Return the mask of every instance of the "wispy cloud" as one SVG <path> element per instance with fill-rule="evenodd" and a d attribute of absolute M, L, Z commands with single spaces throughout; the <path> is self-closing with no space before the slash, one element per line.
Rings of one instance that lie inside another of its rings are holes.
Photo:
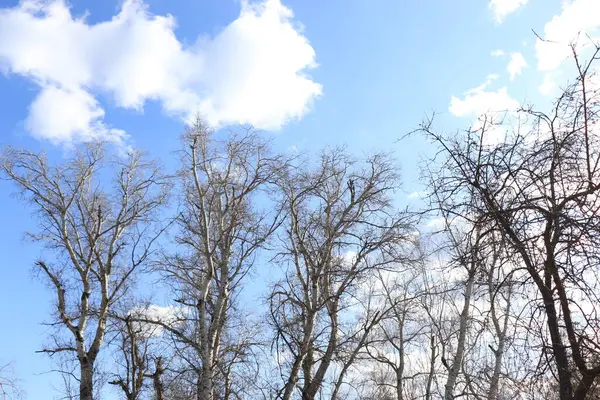
<path fill-rule="evenodd" d="M 511 82 L 516 76 L 521 74 L 524 68 L 529 67 L 522 53 L 518 52 L 512 52 L 508 53 L 500 49 L 496 49 L 491 52 L 492 57 L 502 57 L 509 56 L 510 58 L 507 66 L 507 70 L 509 73 Z"/>
<path fill-rule="evenodd" d="M 511 82 L 516 76 L 521 74 L 523 69 L 527 67 L 528 65 L 522 53 L 518 52 L 514 52 L 510 54 L 510 60 L 507 67 L 510 77 Z"/>
<path fill-rule="evenodd" d="M 415 191 L 407 195 L 408 199 L 416 199 L 423 198 L 426 194 L 426 192 L 422 191 Z"/>
<path fill-rule="evenodd" d="M 513 13 L 523 6 L 527 4 L 529 0 L 490 0 L 488 7 L 493 13 L 497 23 L 501 24 L 509 14 Z"/>

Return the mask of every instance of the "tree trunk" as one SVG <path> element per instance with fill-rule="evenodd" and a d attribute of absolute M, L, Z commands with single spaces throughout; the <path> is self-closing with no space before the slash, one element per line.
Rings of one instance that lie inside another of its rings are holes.
<path fill-rule="evenodd" d="M 402 373 L 399 368 L 396 372 L 396 386 L 397 400 L 403 400 L 403 378 Z"/>
<path fill-rule="evenodd" d="M 398 352 L 399 362 L 395 372 L 396 374 L 396 386 L 397 400 L 403 400 L 404 376 L 405 357 L 404 334 L 404 326 L 406 313 L 404 311 L 400 319 L 398 328 L 399 330 L 399 354 Z"/>
<path fill-rule="evenodd" d="M 155 362 L 156 364 L 155 371 L 152 377 L 154 391 L 156 400 L 163 400 L 164 398 L 163 391 L 164 393 L 164 388 L 162 382 L 161 377 L 164 371 L 162 364 L 162 358 L 158 357 Z"/>
<path fill-rule="evenodd" d="M 425 400 L 431 400 L 431 390 L 434 376 L 435 372 L 435 361 L 437 357 L 436 353 L 435 344 L 435 336 L 432 334 L 430 341 L 431 354 L 429 367 L 430 367 L 428 375 L 426 387 Z"/>
<path fill-rule="evenodd" d="M 80 359 L 80 381 L 79 400 L 93 400 L 93 363 L 85 356 Z"/>
<path fill-rule="evenodd" d="M 211 366 L 205 366 L 203 365 L 201 374 L 198 376 L 197 389 L 197 400 L 213 400 L 212 370 Z"/>
<path fill-rule="evenodd" d="M 488 394 L 488 400 L 495 400 L 498 398 L 499 382 L 502 364 L 502 360 L 504 352 L 505 344 L 505 337 L 500 337 L 498 347 L 494 355 L 495 361 L 493 374 L 490 382 L 490 386 Z"/>
<path fill-rule="evenodd" d="M 558 318 L 552 297 L 552 294 L 548 295 L 550 290 L 543 292 L 545 304 L 547 319 L 547 323 L 551 338 L 553 351 L 559 379 L 559 398 L 562 400 L 571 400 L 573 392 L 567 354 L 560 335 Z"/>
<path fill-rule="evenodd" d="M 488 400 L 495 400 L 498 398 L 500 377 L 506 344 L 509 313 L 510 312 L 512 289 L 509 288 L 505 313 L 501 330 L 497 329 L 499 328 L 498 319 L 495 313 L 495 309 L 491 309 L 492 315 L 492 319 L 497 330 L 498 342 L 498 347 L 494 353 L 495 361 L 493 374 L 491 378 L 489 391 L 488 392 Z M 490 290 L 490 298 L 493 302 L 493 295 Z"/>
<path fill-rule="evenodd" d="M 287 381 L 285 387 L 284 393 L 281 400 L 291 400 L 298 381 L 298 376 L 305 363 L 304 358 L 308 356 L 312 345 L 311 340 L 314 327 L 315 317 L 315 312 L 310 312 L 306 317 L 306 321 L 304 326 L 303 343 L 297 356 L 293 364 Z M 311 376 L 303 378 L 310 380 Z M 303 392 L 307 389 L 304 386 Z M 311 371 L 310 375 L 312 375 Z"/>
<path fill-rule="evenodd" d="M 292 397 L 292 395 L 298 381 L 298 375 L 301 363 L 302 363 L 302 357 L 297 357 L 293 365 L 287 381 L 285 386 L 285 390 L 281 400 L 290 400 Z"/>
<path fill-rule="evenodd" d="M 199 381 L 199 385 L 198 400 L 213 400 L 213 396 L 212 373 L 212 369 L 210 365 L 203 365 L 202 370 L 202 374 Z"/>
<path fill-rule="evenodd" d="M 338 345 L 338 327 L 337 314 L 338 310 L 337 305 L 335 302 L 330 311 L 331 325 L 331 331 L 328 346 L 322 358 L 316 373 L 314 377 L 312 377 L 309 387 L 303 392 L 302 396 L 303 400 L 315 400 L 316 396 L 320 389 L 325 376 L 325 374 L 333 359 L 334 352 Z"/>
<path fill-rule="evenodd" d="M 456 351 L 451 365 L 448 371 L 448 378 L 445 387 L 444 400 L 454 400 L 454 391 L 464 356 L 466 336 L 468 327 L 468 321 L 470 313 L 470 305 L 475 277 L 475 271 L 473 266 L 470 271 L 465 291 L 463 308 L 460 315 L 459 334 Z"/>

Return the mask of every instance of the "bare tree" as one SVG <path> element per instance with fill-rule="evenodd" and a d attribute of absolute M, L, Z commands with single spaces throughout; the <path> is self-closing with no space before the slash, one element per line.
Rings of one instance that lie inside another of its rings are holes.
<path fill-rule="evenodd" d="M 443 225 L 441 230 L 432 234 L 433 254 L 442 258 L 444 282 L 450 286 L 442 293 L 437 290 L 435 296 L 440 296 L 444 299 L 437 313 L 429 312 L 432 326 L 436 327 L 437 341 L 441 347 L 441 360 L 447 375 L 444 386 L 444 398 L 451 399 L 461 396 L 472 396 L 477 399 L 497 399 L 503 363 L 509 337 L 509 325 L 511 310 L 514 287 L 511 277 L 514 255 L 507 249 L 502 237 L 491 227 L 487 225 L 485 215 L 481 214 L 477 205 L 478 197 L 467 191 L 463 193 L 462 214 L 458 213 L 446 200 L 441 189 L 438 172 L 424 168 L 425 176 L 428 182 L 430 206 Z M 489 366 L 490 358 L 493 366 Z"/>
<path fill-rule="evenodd" d="M 176 301 L 183 309 L 173 324 L 158 323 L 173 335 L 179 347 L 179 355 L 196 375 L 197 400 L 232 399 L 237 382 L 233 378 L 249 360 L 255 341 L 254 336 L 257 331 L 251 328 L 244 312 L 237 307 L 237 299 L 245 279 L 254 265 L 258 250 L 262 248 L 280 221 L 278 211 L 257 208 L 257 197 L 265 194 L 267 185 L 277 171 L 280 157 L 270 155 L 269 143 L 250 130 L 231 132 L 223 141 L 199 119 L 183 136 L 182 166 L 180 176 L 182 187 L 181 211 L 176 220 L 179 230 L 175 240 L 178 246 L 177 254 L 167 254 L 158 269 L 168 277 L 176 292 Z"/>
<path fill-rule="evenodd" d="M 11 363 L 0 365 L 0 400 L 4 400 L 19 399 L 24 397 L 25 393 L 20 384 L 18 379 L 14 376 L 13 367 Z"/>
<path fill-rule="evenodd" d="M 475 280 L 480 267 L 480 260 L 479 249 L 481 245 L 481 232 L 478 226 L 473 230 L 464 235 L 459 236 L 447 222 L 447 231 L 451 239 L 451 243 L 456 263 L 464 270 L 465 279 L 463 284 L 462 303 L 458 317 L 458 329 L 451 332 L 450 337 L 456 335 L 454 346 L 454 351 L 450 353 L 446 352 L 446 341 L 442 341 L 442 349 L 441 360 L 444 366 L 447 370 L 447 379 L 445 385 L 444 396 L 445 400 L 453 400 L 455 397 L 455 391 L 458 378 L 462 370 L 465 354 L 467 347 L 467 338 L 471 325 L 472 304 L 474 295 Z M 450 354 L 451 358 L 447 359 Z"/>
<path fill-rule="evenodd" d="M 446 158 L 438 171 L 439 193 L 447 208 L 466 219 L 471 217 L 473 203 L 466 198 L 476 195 L 477 215 L 484 216 L 486 225 L 498 232 L 519 262 L 511 274 L 511 279 L 534 288 L 537 296 L 532 300 L 542 312 L 531 312 L 533 327 L 541 317 L 545 320 L 545 330 L 530 329 L 530 335 L 537 335 L 541 351 L 537 379 L 556 379 L 560 400 L 589 399 L 600 374 L 599 352 L 600 321 L 594 309 L 599 299 L 598 284 L 599 253 L 596 244 L 599 240 L 600 190 L 600 143 L 598 135 L 598 113 L 600 106 L 593 65 L 598 58 L 600 48 L 596 46 L 587 62 L 573 48 L 573 58 L 577 73 L 575 82 L 567 86 L 548 114 L 528 107 L 519 111 L 515 129 L 510 129 L 511 117 L 500 121 L 497 116 L 489 115 L 465 135 L 448 136 L 435 132 L 429 120 L 422 129 L 439 147 Z M 507 133 L 499 143 L 488 140 L 488 136 L 497 133 L 500 128 Z"/>
<path fill-rule="evenodd" d="M 381 320 L 375 329 L 375 333 L 370 339 L 365 349 L 374 362 L 378 363 L 383 370 L 390 370 L 389 379 L 376 383 L 380 386 L 386 385 L 393 389 L 387 396 L 396 400 L 406 400 L 405 393 L 420 373 L 408 360 L 407 354 L 419 351 L 418 346 L 420 341 L 427 338 L 426 334 L 429 323 L 420 306 L 422 287 L 420 283 L 420 275 L 421 269 L 412 265 L 392 275 L 388 274 L 380 274 L 378 281 L 387 308 Z"/>
<path fill-rule="evenodd" d="M 117 338 L 118 348 L 118 364 L 122 368 L 109 383 L 120 388 L 127 400 L 139 400 L 146 388 L 146 379 L 151 377 L 156 397 L 161 398 L 163 391 L 161 377 L 163 372 L 162 357 L 154 356 L 152 338 L 163 329 L 155 325 L 142 324 L 135 321 L 135 310 L 124 317 L 115 317 L 118 328 Z M 151 370 L 153 363 L 155 368 Z"/>
<path fill-rule="evenodd" d="M 276 260 L 287 266 L 284 278 L 274 286 L 270 298 L 271 321 L 275 330 L 275 344 L 280 354 L 286 359 L 282 373 L 284 384 L 279 397 L 289 400 L 298 389 L 303 399 L 315 399 L 322 388 L 327 374 L 333 363 L 339 361 L 339 351 L 347 339 L 344 327 L 343 313 L 352 306 L 357 287 L 380 269 L 389 268 L 409 255 L 406 246 L 412 240 L 409 214 L 394 212 L 391 200 L 392 193 L 398 186 L 398 172 L 388 157 L 381 154 L 368 158 L 363 165 L 354 160 L 341 148 L 322 152 L 315 169 L 304 166 L 291 168 L 281 177 L 280 184 L 287 215 L 281 239 L 284 249 Z"/>
<path fill-rule="evenodd" d="M 51 355 L 64 352 L 76 355 L 79 366 L 79 396 L 81 400 L 91 400 L 94 396 L 94 364 L 103 345 L 111 308 L 127 292 L 129 282 L 137 270 L 151 255 L 152 245 L 162 230 L 156 225 L 159 210 L 165 203 L 169 186 L 156 165 L 145 160 L 139 152 L 131 151 L 126 156 L 107 159 L 104 143 L 88 143 L 63 164 L 51 165 L 44 155 L 10 148 L 3 153 L 0 167 L 6 176 L 16 184 L 23 200 L 28 201 L 38 217 L 39 231 L 28 235 L 35 241 L 43 244 L 55 254 L 51 262 L 38 260 L 36 266 L 49 283 L 56 297 L 54 326 L 58 328 L 58 335 L 53 336 L 53 345 L 42 351 Z M 103 182 L 104 174 L 112 173 L 112 183 Z"/>
<path fill-rule="evenodd" d="M 508 387 L 501 387 L 501 377 L 510 375 L 505 371 L 504 366 L 512 338 L 510 327 L 515 324 L 515 319 L 512 313 L 517 289 L 509 274 L 514 267 L 511 260 L 513 255 L 503 250 L 503 242 L 493 237 L 486 244 L 482 251 L 481 275 L 483 290 L 487 296 L 487 311 L 483 313 L 484 318 L 480 333 L 475 336 L 482 338 L 487 333 L 491 340 L 486 344 L 481 342 L 479 353 L 488 354 L 491 350 L 491 366 L 487 362 L 488 357 L 484 357 L 485 361 L 475 376 L 468 379 L 471 384 L 470 391 L 474 393 L 481 392 L 485 394 L 480 397 L 490 400 L 497 400 L 503 393 L 508 394 Z M 491 320 L 491 330 L 487 327 Z M 474 386 L 480 387 L 478 391 Z"/>
<path fill-rule="evenodd" d="M 336 353 L 336 369 L 332 376 L 332 388 L 330 396 L 332 400 L 347 398 L 351 394 L 344 388 L 349 388 L 356 392 L 353 380 L 350 375 L 358 376 L 360 382 L 360 365 L 367 358 L 366 351 L 368 345 L 371 341 L 375 328 L 379 325 L 390 310 L 389 304 L 381 300 L 376 285 L 371 282 L 369 290 L 359 290 L 353 296 L 351 311 L 343 315 L 348 322 L 340 325 L 340 339 Z"/>
<path fill-rule="evenodd" d="M 163 381 L 163 377 L 165 370 L 163 363 L 163 358 L 160 356 L 154 358 L 154 368 L 152 372 L 148 375 L 146 375 L 152 379 L 152 384 L 154 391 L 154 400 L 165 400 L 165 389 Z"/>

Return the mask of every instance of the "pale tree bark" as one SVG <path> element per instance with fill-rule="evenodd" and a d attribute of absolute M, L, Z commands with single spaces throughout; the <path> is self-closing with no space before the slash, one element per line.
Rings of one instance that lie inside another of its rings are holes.
<path fill-rule="evenodd" d="M 157 357 L 154 359 L 155 365 L 154 371 L 149 376 L 152 380 L 153 388 L 154 390 L 155 400 L 165 400 L 164 393 L 165 391 L 163 382 L 162 377 L 165 371 L 163 364 L 163 360 L 162 357 Z"/>
<path fill-rule="evenodd" d="M 427 373 L 427 378 L 425 392 L 425 400 L 431 400 L 432 396 L 432 387 L 434 378 L 435 370 L 435 364 L 438 356 L 437 352 L 437 348 L 435 342 L 435 335 L 431 334 L 430 339 L 429 347 L 430 353 L 429 364 L 429 369 Z"/>
<path fill-rule="evenodd" d="M 30 203 L 39 220 L 39 232 L 30 234 L 31 238 L 55 252 L 56 257 L 52 263 L 40 259 L 36 265 L 51 285 L 55 295 L 56 325 L 60 332 L 52 338 L 56 344 L 41 351 L 51 355 L 66 352 L 76 354 L 79 366 L 79 395 L 81 400 L 91 400 L 94 396 L 94 380 L 95 362 L 104 343 L 109 315 L 114 304 L 128 289 L 129 283 L 138 268 L 146 262 L 151 253 L 153 243 L 162 230 L 157 224 L 157 213 L 165 203 L 169 187 L 157 166 L 144 160 L 142 155 L 133 151 L 124 156 L 108 160 L 103 143 L 88 143 L 64 164 L 52 166 L 43 155 L 9 148 L 3 153 L 1 167 L 5 175 L 17 185 L 22 198 Z M 102 173 L 112 173 L 112 181 L 102 181 Z"/>
<path fill-rule="evenodd" d="M 425 319 L 424 323 L 425 329 L 424 346 L 427 350 L 427 357 L 423 372 L 426 376 L 423 393 L 423 397 L 427 400 L 433 399 L 437 393 L 440 399 L 443 395 L 435 390 L 439 385 L 439 378 L 445 375 L 439 371 L 439 359 L 444 356 L 446 347 L 448 340 L 448 336 L 445 331 L 445 323 L 447 319 L 449 296 L 453 291 L 449 283 L 444 274 L 445 266 L 438 268 L 434 268 L 426 264 L 425 268 L 421 269 L 419 278 L 422 289 L 421 295 L 419 298 L 419 308 L 424 311 Z"/>
<path fill-rule="evenodd" d="M 140 400 L 146 385 L 146 379 L 149 378 L 155 379 L 157 374 L 159 380 L 162 369 L 162 361 L 160 357 L 156 358 L 153 354 L 153 336 L 158 334 L 159 327 L 146 324 L 141 324 L 135 320 L 136 314 L 134 311 L 124 317 L 116 316 L 114 317 L 118 332 L 118 344 L 120 356 L 118 360 L 118 364 L 121 369 L 109 383 L 120 388 L 127 400 Z M 156 368 L 152 374 L 150 371 L 151 365 L 151 360 L 155 360 Z"/>
<path fill-rule="evenodd" d="M 437 231 L 431 232 L 431 243 L 434 249 L 434 254 L 443 266 L 439 270 L 423 274 L 428 286 L 428 275 L 436 274 L 434 281 L 443 281 L 447 287 L 438 295 L 443 301 L 432 299 L 441 288 L 426 287 L 426 291 L 433 291 L 434 293 L 427 293 L 431 303 L 424 308 L 437 334 L 440 347 L 440 358 L 446 373 L 443 395 L 444 400 L 455 400 L 460 375 L 463 371 L 466 354 L 468 350 L 468 339 L 473 330 L 472 311 L 476 280 L 482 269 L 483 259 L 482 255 L 484 225 L 481 217 L 471 212 L 470 220 L 458 218 L 451 209 L 445 207 L 444 198 L 438 186 L 436 174 L 426 170 L 424 174 L 428 180 L 430 211 L 442 224 Z M 475 210 L 476 197 L 466 195 L 466 208 L 471 211 Z M 433 361 L 435 340 L 432 335 L 431 348 Z M 460 387 L 461 395 L 465 393 L 466 388 Z M 468 387 L 468 378 L 465 374 L 464 380 Z M 430 379 L 434 368 L 431 366 Z"/>
<path fill-rule="evenodd" d="M 505 354 L 508 333 L 512 291 L 511 271 L 515 266 L 512 255 L 508 253 L 506 244 L 489 223 L 485 214 L 480 211 L 479 206 L 480 201 L 474 192 L 465 191 L 461 200 L 465 212 L 459 215 L 453 207 L 449 207 L 436 172 L 426 171 L 429 182 L 429 198 L 436 215 L 441 215 L 444 225 L 441 231 L 433 233 L 432 238 L 441 234 L 443 238 L 441 243 L 435 243 L 436 251 L 449 266 L 442 273 L 449 277 L 457 273 L 460 278 L 452 292 L 460 290 L 462 303 L 457 318 L 457 327 L 449 326 L 450 334 L 444 335 L 440 329 L 439 342 L 441 346 L 441 359 L 447 373 L 444 389 L 444 398 L 448 400 L 467 395 L 479 399 L 494 399 L 498 396 L 502 365 Z M 459 308 L 454 301 L 449 301 L 437 319 L 451 321 L 455 310 Z M 480 299 L 486 295 L 489 301 L 483 306 L 487 311 L 473 305 L 475 299 Z M 482 338 L 490 339 L 490 335 L 496 343 L 496 349 L 490 344 L 481 343 Z M 487 360 L 483 361 L 491 352 L 493 363 L 491 374 L 489 370 Z M 449 358 L 446 349 L 453 348 Z"/>
<path fill-rule="evenodd" d="M 464 300 L 463 307 L 459 316 L 458 336 L 456 342 L 456 351 L 452 354 L 452 358 L 449 362 L 442 355 L 442 360 L 448 371 L 448 377 L 445 385 L 444 398 L 447 400 L 453 400 L 457 380 L 461 370 L 466 347 L 466 340 L 469 327 L 470 312 L 476 268 L 473 264 L 471 269 L 469 270 L 464 292 Z"/>
<path fill-rule="evenodd" d="M 337 363 L 341 364 L 341 368 L 336 377 L 331 394 L 331 400 L 336 400 L 349 397 L 343 391 L 344 386 L 353 387 L 352 382 L 348 381 L 348 374 L 352 368 L 357 367 L 356 371 L 360 372 L 360 366 L 355 365 L 365 359 L 368 351 L 368 345 L 372 342 L 373 332 L 376 328 L 390 311 L 390 306 L 386 303 L 379 304 L 376 298 L 375 288 L 372 288 L 358 298 L 356 307 L 360 309 L 360 315 L 359 320 L 351 323 L 352 327 L 349 332 L 342 333 L 346 340 L 342 342 L 337 350 Z"/>
<path fill-rule="evenodd" d="M 465 353 L 462 369 L 465 385 L 461 393 L 466 393 L 478 400 L 494 400 L 501 396 L 517 396 L 510 384 L 513 379 L 518 379 L 518 374 L 510 369 L 503 371 L 507 351 L 510 347 L 509 326 L 515 324 L 515 318 L 511 314 L 515 286 L 510 272 L 514 267 L 512 255 L 506 251 L 507 247 L 498 236 L 492 232 L 488 231 L 485 240 L 480 243 L 479 249 L 480 268 L 476 285 L 477 290 L 475 296 L 479 302 L 478 306 L 473 305 L 472 323 L 473 327 L 469 331 L 468 348 Z"/>
<path fill-rule="evenodd" d="M 269 143 L 250 130 L 240 129 L 221 140 L 199 119 L 183 136 L 182 164 L 179 177 L 182 186 L 181 211 L 175 222 L 179 229 L 175 240 L 179 250 L 174 254 L 167 254 L 158 267 L 172 285 L 176 295 L 176 301 L 184 310 L 176 321 L 162 325 L 191 354 L 185 359 L 190 369 L 196 372 L 196 395 L 198 400 L 211 400 L 231 395 L 232 391 L 241 390 L 237 383 L 231 380 L 232 368 L 249 360 L 243 356 L 255 344 L 249 324 L 244 322 L 246 318 L 235 302 L 246 277 L 252 269 L 259 251 L 280 222 L 278 210 L 259 209 L 256 204 L 256 197 L 267 194 L 267 189 L 282 161 L 281 157 L 271 155 Z"/>
<path fill-rule="evenodd" d="M 444 227 L 442 232 L 448 243 L 443 244 L 442 251 L 448 259 L 448 268 L 443 272 L 450 276 L 454 272 L 458 272 L 463 280 L 458 289 L 462 291 L 462 304 L 458 318 L 458 326 L 456 333 L 452 332 L 447 342 L 442 341 L 441 361 L 447 371 L 447 377 L 444 387 L 444 400 L 451 400 L 455 399 L 455 392 L 458 379 L 463 367 L 463 363 L 467 349 L 467 339 L 471 326 L 471 313 L 475 282 L 478 273 L 481 269 L 481 255 L 482 227 L 476 222 L 473 227 L 462 228 L 457 221 L 452 219 L 449 213 L 441 206 L 437 193 L 433 192 L 433 197 L 436 198 L 437 210 L 441 214 L 444 221 Z M 452 348 L 455 350 L 450 354 L 445 352 L 455 334 Z M 449 310 L 444 310 L 444 316 L 448 317 Z"/>
<path fill-rule="evenodd" d="M 500 391 L 500 379 L 507 345 L 509 324 L 510 319 L 514 285 L 510 278 L 503 276 L 502 266 L 499 262 L 498 252 L 502 251 L 496 247 L 498 243 L 493 243 L 492 248 L 493 255 L 486 272 L 487 278 L 487 288 L 490 305 L 489 315 L 493 325 L 497 346 L 495 349 L 491 348 L 493 355 L 494 362 L 493 371 L 490 379 L 487 400 L 498 400 Z M 498 306 L 503 307 L 498 311 Z M 503 306 L 500 300 L 502 298 Z"/>

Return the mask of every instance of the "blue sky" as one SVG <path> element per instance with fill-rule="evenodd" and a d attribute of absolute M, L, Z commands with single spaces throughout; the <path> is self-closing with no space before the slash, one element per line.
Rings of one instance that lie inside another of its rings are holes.
<path fill-rule="evenodd" d="M 140 147 L 169 164 L 186 117 L 198 110 L 218 129 L 237 123 L 252 124 L 271 137 L 278 151 L 311 150 L 344 143 L 353 151 L 393 150 L 404 173 L 405 193 L 398 194 L 408 202 L 419 189 L 417 162 L 428 147 L 417 137 L 398 142 L 399 138 L 416 127 L 426 113 L 439 112 L 439 124 L 449 131 L 470 125 L 484 111 L 510 109 L 525 101 L 545 105 L 567 77 L 564 63 L 566 44 L 580 31 L 595 36 L 600 25 L 600 3 L 596 0 L 457 0 L 453 1 L 275 0 L 248 3 L 237 0 L 55 1 L 0 1 L 0 144 L 45 151 L 59 160 L 77 143 L 92 137 L 105 137 L 120 146 Z M 36 226 L 27 209 L 11 196 L 12 186 L 0 181 L 0 302 L 2 309 L 0 336 L 0 365 L 11 360 L 31 399 L 52 398 L 50 386 L 57 381 L 46 356 L 34 353 L 44 342 L 45 327 L 41 326 L 50 308 L 50 294 L 31 272 L 32 261 L 40 254 L 37 247 L 23 240 L 23 232 Z M 556 43 L 540 43 L 533 30 Z"/>

